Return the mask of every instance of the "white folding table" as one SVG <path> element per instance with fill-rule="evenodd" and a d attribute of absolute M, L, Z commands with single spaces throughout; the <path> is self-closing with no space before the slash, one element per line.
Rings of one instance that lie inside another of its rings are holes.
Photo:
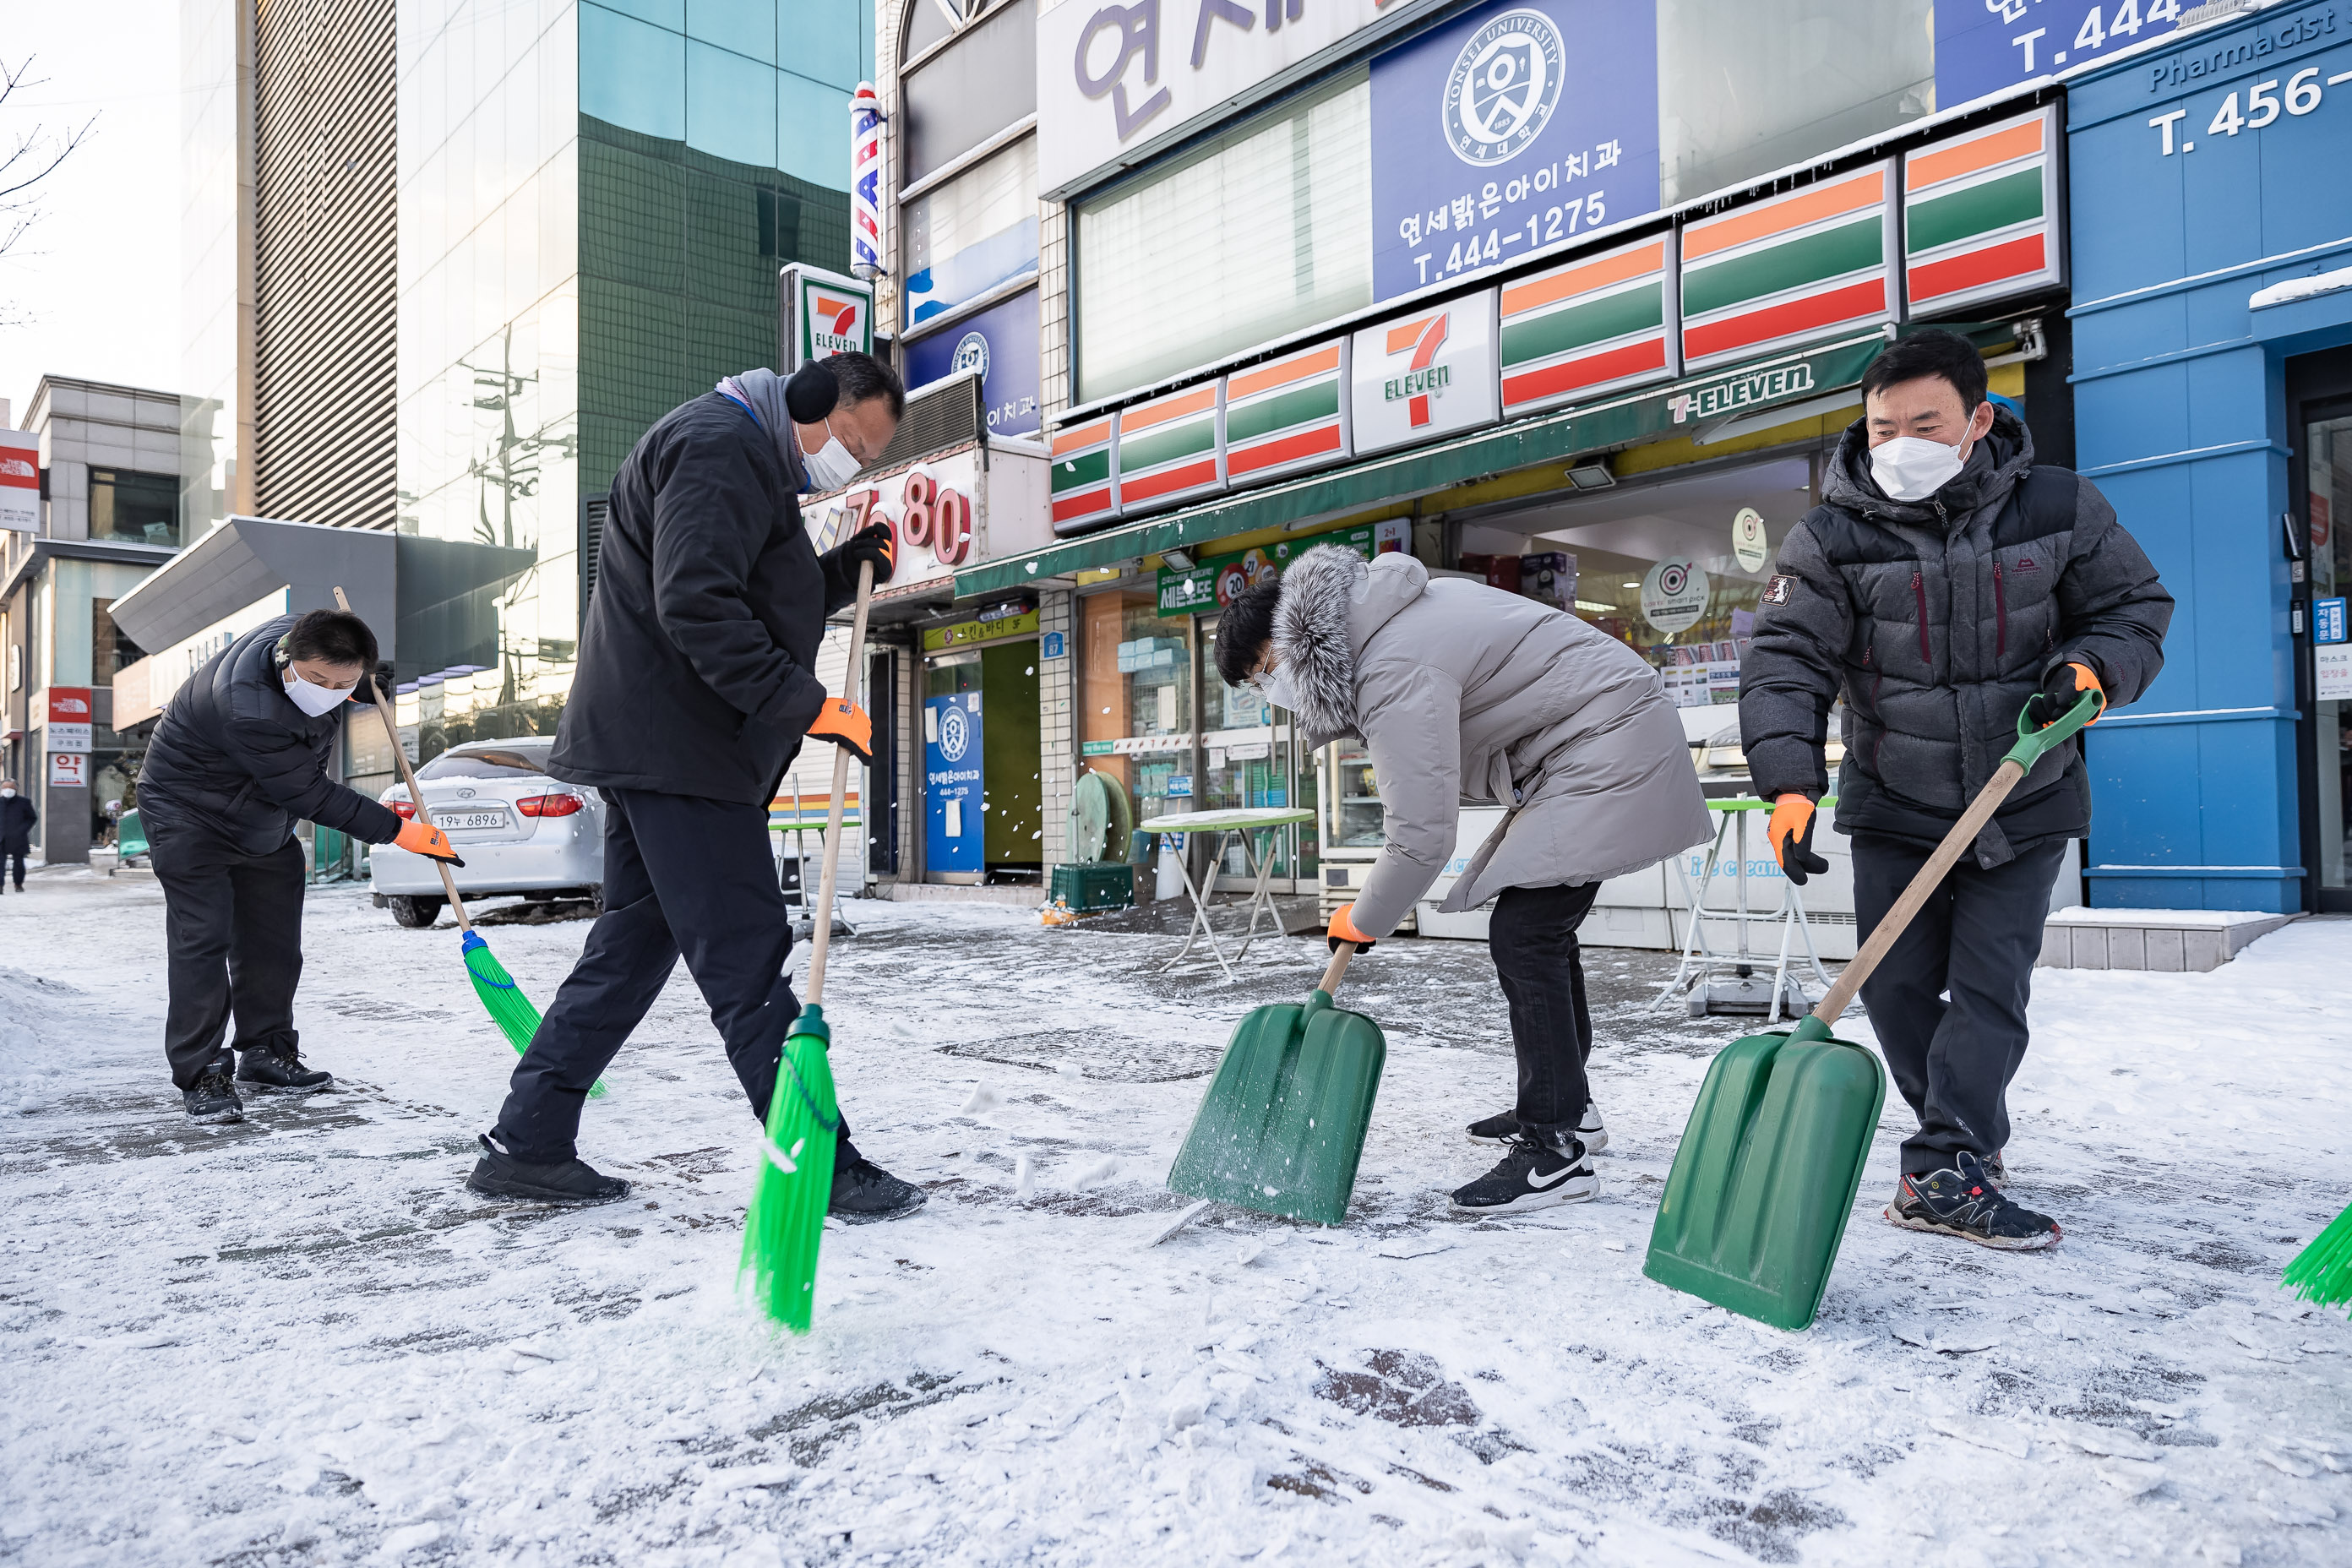
<path fill-rule="evenodd" d="M 1252 844 L 1252 834 L 1267 833 L 1287 825 L 1313 822 L 1316 813 L 1305 808 L 1244 807 L 1160 816 L 1136 824 L 1137 830 L 1154 833 L 1215 834 L 1208 874 L 1196 888 L 1182 856 L 1176 857 L 1177 868 L 1195 912 L 1183 948 L 1160 969 L 1163 973 L 1183 962 L 1202 937 L 1206 937 L 1212 956 L 1230 982 L 1235 976 L 1207 916 L 1207 891 L 1213 887 L 1216 864 L 1230 836 L 1240 836 L 1245 863 L 1255 878 L 1246 906 L 1249 917 L 1233 961 L 1243 959 L 1255 937 L 1262 911 L 1277 935 L 1284 930 L 1268 888 L 1274 858 L 1270 843 Z"/>

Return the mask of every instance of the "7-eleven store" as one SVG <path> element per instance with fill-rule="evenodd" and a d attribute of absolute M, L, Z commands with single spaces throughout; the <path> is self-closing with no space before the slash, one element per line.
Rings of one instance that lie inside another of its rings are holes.
<path fill-rule="evenodd" d="M 1218 616 L 1235 593 L 1318 543 L 1412 552 L 1435 573 L 1472 576 L 1583 617 L 1654 663 L 1679 707 L 1703 786 L 1718 796 L 1749 788 L 1736 727 L 1738 672 L 1774 552 L 1816 500 L 1839 435 L 1860 414 L 1859 377 L 1885 342 L 1919 324 L 1948 325 L 1985 349 L 1995 392 L 2019 407 L 2046 463 L 2073 460 L 2056 104 L 2025 99 L 1915 127 L 1766 183 L 1480 274 L 1477 287 L 1434 288 L 1137 394 L 1061 413 L 1049 423 L 1051 544 L 957 570 L 957 605 L 1068 595 L 1062 709 L 1045 717 L 1042 771 L 1049 802 L 1087 772 L 1108 774 L 1138 818 L 1230 806 L 1304 805 L 1318 818 L 1277 845 L 1276 878 L 1334 904 L 1357 886 L 1381 847 L 1380 810 L 1361 750 L 1346 742 L 1307 755 L 1282 714 L 1216 677 Z M 1609 883 L 1585 934 L 1602 943 L 1675 945 L 1686 897 L 1671 865 Z M 1823 835 L 1836 868 L 1808 900 L 1830 955 L 1852 950 L 1852 907 L 1838 835 Z M 1751 843 L 1752 897 L 1777 904 L 1777 868 Z M 1483 934 L 1483 917 L 1430 918 L 1432 934 Z M 1496 808 L 1465 805 L 1465 848 L 1484 835 Z M 1060 820 L 1047 805 L 1046 862 L 1061 855 Z"/>

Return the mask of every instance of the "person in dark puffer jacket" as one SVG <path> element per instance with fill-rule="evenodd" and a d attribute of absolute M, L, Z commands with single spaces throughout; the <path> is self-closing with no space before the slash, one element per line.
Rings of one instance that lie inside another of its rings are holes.
<path fill-rule="evenodd" d="M 308 1092 L 330 1087 L 331 1077 L 300 1061 L 291 1008 L 301 969 L 300 930 L 306 866 L 293 826 L 302 819 L 368 841 L 455 861 L 446 838 L 427 821 L 407 821 L 335 780 L 331 764 L 347 702 L 373 699 L 366 685 L 379 653 L 372 629 L 353 614 L 321 609 L 274 618 L 237 638 L 178 689 L 157 724 L 139 780 L 140 806 L 154 871 L 165 895 L 168 965 L 167 1058 L 189 1114 L 200 1121 L 237 1121 L 243 1113 L 223 1040 L 234 1010 L 236 1081 L 263 1091 Z"/>
<path fill-rule="evenodd" d="M 1743 664 L 1740 713 L 1744 749 L 1759 795 L 1776 802 L 1767 836 L 1793 883 L 1828 867 L 1811 849 L 1813 804 L 1828 788 L 1823 752 L 1828 710 L 1844 697 L 1836 828 L 1851 836 L 1857 921 L 1865 939 L 2000 763 L 2023 710 L 2046 725 L 2095 689 L 2114 707 L 2137 700 L 2158 673 L 2174 601 L 2099 490 L 2069 469 L 2035 465 L 2031 437 L 2014 414 L 1989 399 L 1982 357 L 1964 338 L 1930 329 L 1893 343 L 1864 374 L 1864 416 L 1845 431 L 1824 479 L 1822 502 L 1784 540 L 1758 612 L 1755 639 Z M 2091 795 L 2078 742 L 2048 752 L 2013 792 L 1862 990 L 1895 1082 L 1918 1118 L 1888 1219 L 2011 1250 L 2053 1246 L 2060 1227 L 2005 1198 L 2006 1090 L 2028 1047 L 2027 998 L 2051 890 L 2068 841 L 2088 832 Z"/>

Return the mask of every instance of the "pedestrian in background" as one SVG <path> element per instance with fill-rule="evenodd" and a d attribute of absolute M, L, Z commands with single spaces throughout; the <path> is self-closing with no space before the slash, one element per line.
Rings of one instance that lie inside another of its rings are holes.
<path fill-rule="evenodd" d="M 886 448 L 904 411 L 904 386 L 890 367 L 854 351 L 806 365 L 789 381 L 763 369 L 731 377 L 667 415 L 642 437 L 615 479 L 576 670 L 547 771 L 572 784 L 599 787 L 607 805 L 604 909 L 520 1063 L 468 1184 L 478 1192 L 544 1202 L 602 1203 L 626 1195 L 630 1184 L 580 1160 L 575 1143 L 586 1095 L 665 987 L 681 956 L 700 990 L 754 1115 L 764 1121 L 788 1028 L 801 1009 L 788 976 L 793 920 L 772 859 L 767 814 L 780 780 L 811 734 L 871 759 L 870 719 L 854 699 L 829 699 L 813 669 L 829 615 L 852 601 L 864 562 L 878 585 L 892 574 L 892 531 L 877 524 L 820 556 L 803 524 L 801 494 L 839 489 Z M 861 1157 L 842 1124 L 829 1203 L 834 1214 L 873 1219 L 912 1212 L 925 1194 Z"/>
<path fill-rule="evenodd" d="M 30 834 L 40 816 L 29 799 L 20 794 L 15 779 L 0 779 L 0 880 L 13 868 L 15 889 L 21 892 L 24 889 Z"/>
<path fill-rule="evenodd" d="M 331 766 L 346 701 L 373 697 L 362 684 L 377 667 L 377 639 L 357 615 L 324 609 L 274 618 L 235 640 L 179 689 L 158 721 L 139 781 L 139 802 L 154 871 L 165 895 L 169 999 L 164 1047 L 189 1116 L 205 1122 L 236 1121 L 243 1116 L 236 1083 L 262 1092 L 310 1092 L 331 1087 L 332 1077 L 300 1061 L 291 1010 L 302 964 L 301 924 L 306 864 L 294 825 L 303 819 L 368 841 L 456 862 L 447 839 L 425 820 L 407 821 L 335 780 Z M 224 1039 L 234 1014 L 235 1080 Z"/>
<path fill-rule="evenodd" d="M 1814 803 L 1825 791 L 1825 715 L 1843 693 L 1844 748 L 1834 826 L 1851 837 L 1858 932 L 1866 941 L 2014 743 L 2021 710 L 2045 726 L 2096 690 L 2114 707 L 2136 701 L 2158 674 L 2173 604 L 2147 556 L 2095 488 L 2067 468 L 2038 465 L 2023 422 L 1989 397 L 1987 370 L 1976 347 L 1952 332 L 1930 329 L 1895 342 L 1864 372 L 1864 416 L 1845 431 L 1827 468 L 1820 504 L 1789 532 L 1761 597 L 1753 643 L 1742 666 L 1742 747 L 1759 795 L 1776 801 L 1767 836 L 1792 883 L 1828 868 L 1811 847 Z M 2008 1089 L 2027 1047 L 2029 981 L 2066 843 L 2088 832 L 2091 801 L 2080 745 L 2073 739 L 2041 757 L 1861 989 L 1882 1051 L 1919 1127 L 1906 1142 L 1889 1222 L 2013 1250 L 2054 1246 L 2058 1224 L 2007 1198 Z"/>

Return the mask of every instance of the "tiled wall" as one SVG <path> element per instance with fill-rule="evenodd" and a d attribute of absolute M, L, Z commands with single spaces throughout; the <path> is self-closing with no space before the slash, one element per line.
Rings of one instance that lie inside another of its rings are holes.
<path fill-rule="evenodd" d="M 1041 743 L 1040 768 L 1043 816 L 1042 860 L 1048 869 L 1066 859 L 1067 848 L 1067 810 L 1077 771 L 1074 694 L 1076 631 L 1074 594 L 1065 590 L 1046 590 L 1039 594 L 1039 626 L 1043 637 L 1061 637 L 1065 652 L 1059 658 L 1041 658 L 1039 692 Z"/>

